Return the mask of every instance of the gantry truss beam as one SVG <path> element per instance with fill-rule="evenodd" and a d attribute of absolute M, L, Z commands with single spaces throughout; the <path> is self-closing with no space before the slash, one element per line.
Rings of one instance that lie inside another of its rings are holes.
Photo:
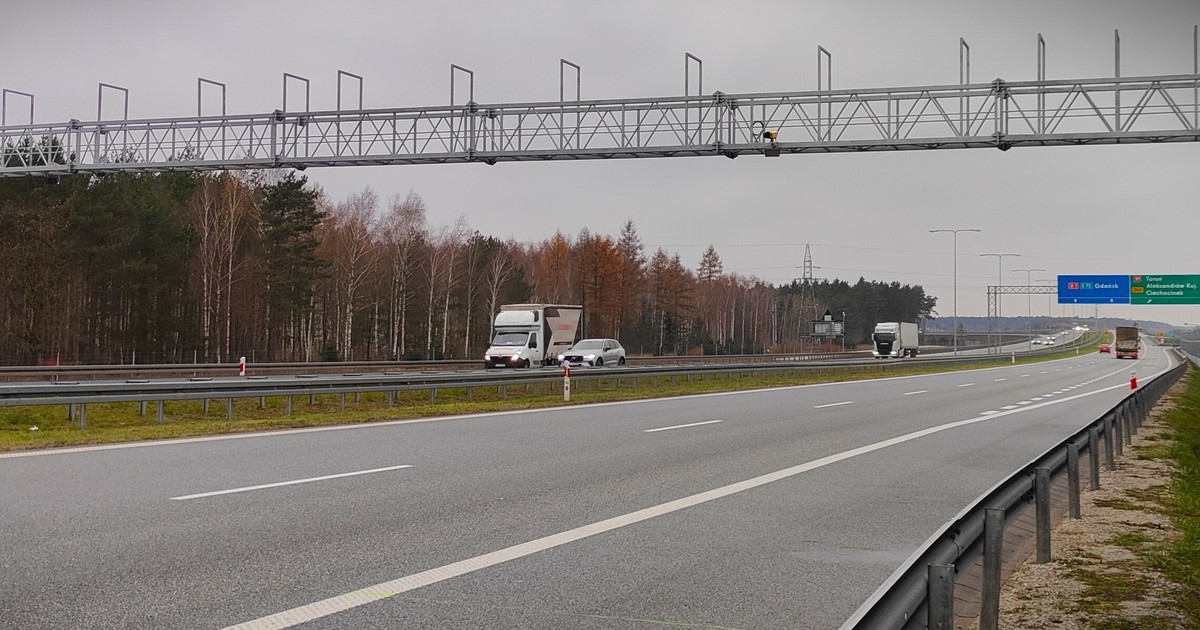
<path fill-rule="evenodd" d="M 700 156 L 722 156 L 976 148 L 1179 142 L 1200 141 L 1200 74 L 1071 80 L 1047 80 L 956 85 L 771 93 L 723 94 L 657 98 L 488 104 L 472 102 L 457 106 L 293 112 L 64 123 L 0 127 L 0 176 L 94 172 L 250 169 L 264 168 L 562 160 Z"/>
<path fill-rule="evenodd" d="M 1057 294 L 1057 287 L 1049 285 L 1005 285 L 1001 286 L 993 285 L 987 285 L 987 306 L 988 312 L 987 317 L 992 320 L 998 317 L 998 306 L 999 296 L 1011 294 L 1040 295 L 1053 295 Z"/>

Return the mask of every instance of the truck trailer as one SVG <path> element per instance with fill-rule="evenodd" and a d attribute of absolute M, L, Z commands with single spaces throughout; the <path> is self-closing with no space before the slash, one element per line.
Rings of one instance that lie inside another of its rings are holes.
<path fill-rule="evenodd" d="M 1138 327 L 1120 326 L 1116 328 L 1114 350 L 1115 358 L 1127 358 L 1137 359 L 1139 355 L 1140 345 L 1140 332 Z"/>
<path fill-rule="evenodd" d="M 502 305 L 494 320 L 493 335 L 484 357 L 484 368 L 517 367 L 554 364 L 558 355 L 570 349 L 574 343 L 583 307 L 576 305 L 527 304 Z"/>
<path fill-rule="evenodd" d="M 913 357 L 917 356 L 917 325 L 911 322 L 881 322 L 875 325 L 875 332 L 870 336 L 875 347 L 870 351 L 878 359 L 889 358 Z"/>

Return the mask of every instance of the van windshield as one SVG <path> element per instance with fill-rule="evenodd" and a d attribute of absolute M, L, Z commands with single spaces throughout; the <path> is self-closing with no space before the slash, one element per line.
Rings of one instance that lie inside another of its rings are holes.
<path fill-rule="evenodd" d="M 492 346 L 521 346 L 525 344 L 528 339 L 529 332 L 497 332 L 491 343 Z"/>

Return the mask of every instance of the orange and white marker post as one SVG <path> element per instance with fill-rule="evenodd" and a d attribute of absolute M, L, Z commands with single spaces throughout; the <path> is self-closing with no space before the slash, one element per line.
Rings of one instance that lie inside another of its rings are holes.
<path fill-rule="evenodd" d="M 239 363 L 239 376 L 246 376 L 246 358 L 241 356 Z"/>
<path fill-rule="evenodd" d="M 562 365 L 563 369 L 563 394 L 565 403 L 570 401 L 570 364 L 564 361 Z"/>
<path fill-rule="evenodd" d="M 1137 384 L 1136 371 L 1131 371 L 1130 388 L 1132 390 L 1137 390 Z"/>

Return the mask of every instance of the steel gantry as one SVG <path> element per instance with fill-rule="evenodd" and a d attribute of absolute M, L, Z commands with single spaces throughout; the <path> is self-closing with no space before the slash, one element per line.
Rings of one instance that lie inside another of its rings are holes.
<path fill-rule="evenodd" d="M 975 148 L 1178 142 L 1200 141 L 1200 38 L 1193 28 L 1193 74 L 1121 77 L 1119 37 L 1114 31 L 1114 77 L 1052 80 L 1045 77 L 1045 41 L 1038 35 L 1038 79 L 1031 81 L 970 82 L 969 47 L 960 39 L 960 84 L 837 90 L 830 87 L 831 55 L 818 46 L 818 91 L 727 94 L 702 92 L 702 60 L 685 53 L 685 95 L 654 98 L 582 100 L 579 95 L 581 69 L 563 58 L 560 64 L 560 100 L 547 102 L 476 103 L 473 72 L 456 64 L 450 68 L 451 104 L 427 107 L 362 109 L 362 76 L 338 71 L 338 110 L 308 111 L 309 79 L 284 74 L 284 109 L 258 114 L 225 114 L 225 84 L 207 79 L 198 79 L 196 116 L 128 120 L 128 89 L 101 83 L 96 120 L 35 125 L 32 94 L 6 89 L 0 137 L 0 176 L 89 172 L 248 169 L 263 168 L 600 159 L 691 156 L 721 156 Z M 125 115 L 120 120 L 100 120 L 105 89 L 123 94 Z M 29 124 L 8 126 L 8 96 L 29 99 Z M 221 88 L 221 115 L 202 115 L 201 87 Z M 358 109 L 341 109 L 341 78 L 357 79 Z M 287 111 L 288 84 L 303 82 L 305 111 Z M 470 81 L 467 102 L 455 105 L 455 84 L 465 75 Z M 575 99 L 567 98 L 566 69 L 575 72 Z"/>

